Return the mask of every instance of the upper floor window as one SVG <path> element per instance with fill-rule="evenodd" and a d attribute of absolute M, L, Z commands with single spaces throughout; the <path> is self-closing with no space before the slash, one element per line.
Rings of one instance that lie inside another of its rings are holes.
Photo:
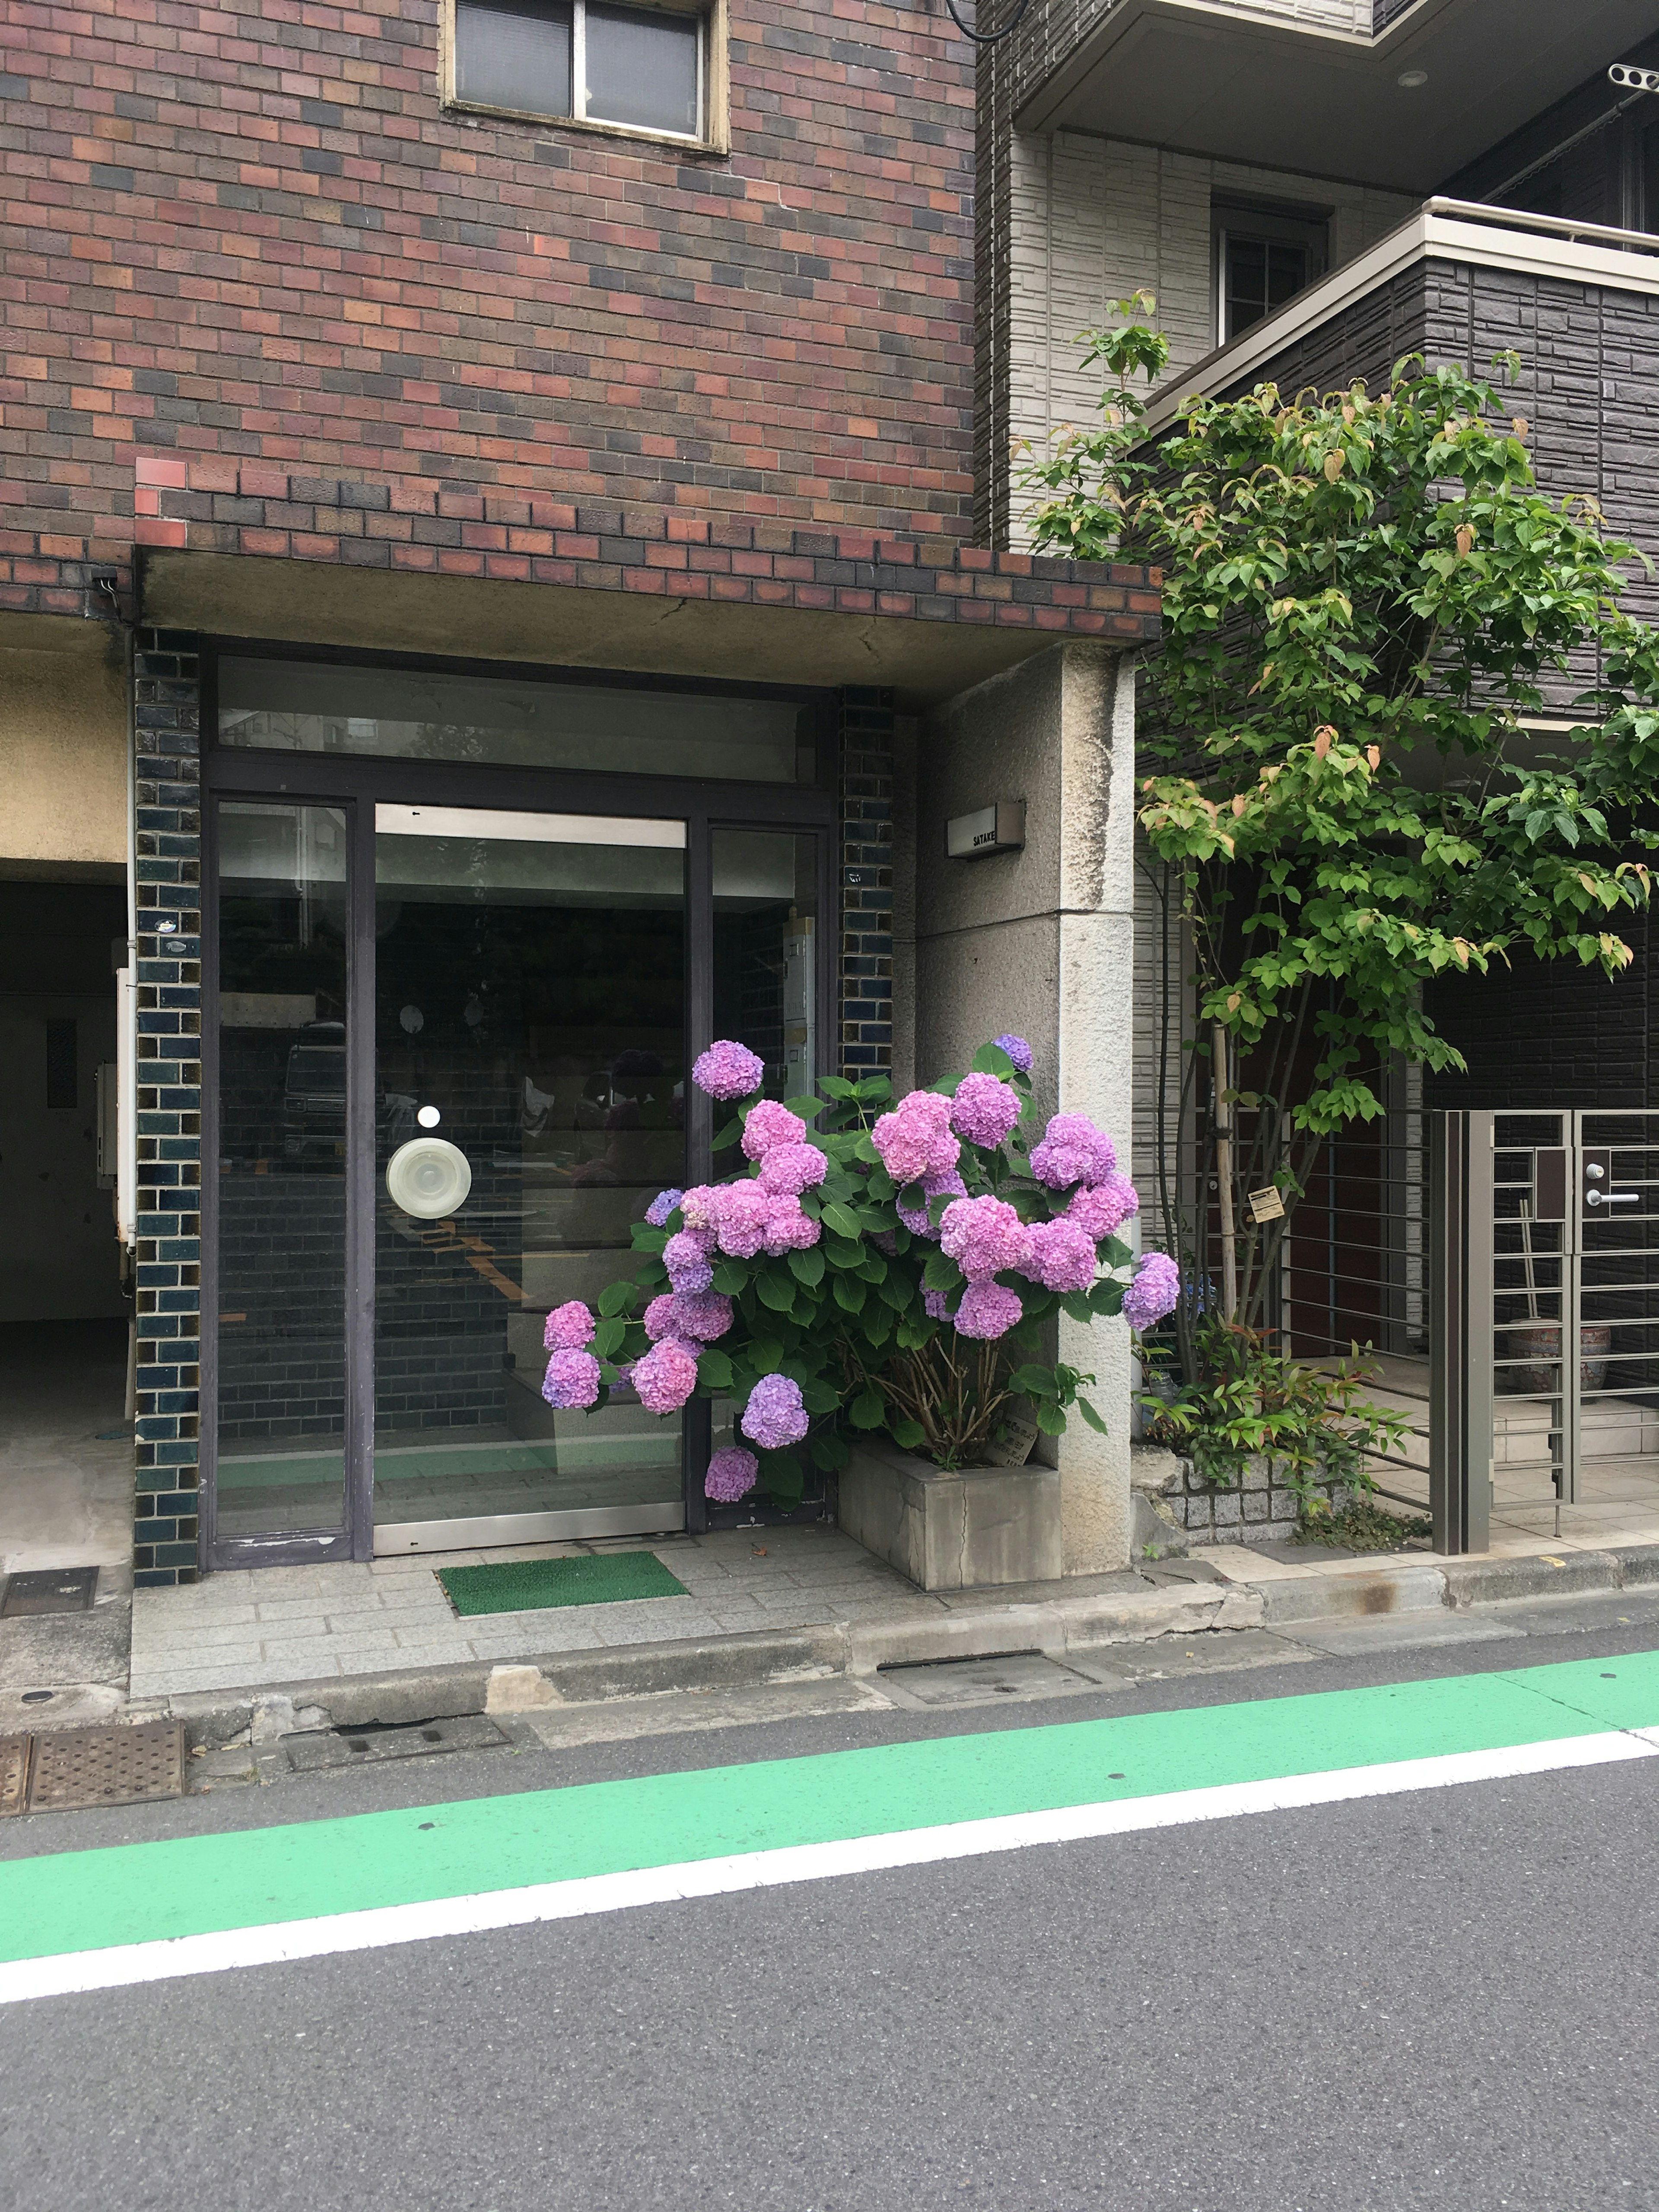
<path fill-rule="evenodd" d="M 709 91 L 712 20 L 699 10 L 673 6 L 623 7 L 587 0 L 453 0 L 451 97 L 456 105 L 706 143 L 715 137 Z"/>
<path fill-rule="evenodd" d="M 1318 214 L 1302 216 L 1266 209 L 1218 203 L 1213 209 L 1218 303 L 1218 343 L 1226 344 L 1279 307 L 1324 272 L 1326 263 L 1326 222 Z"/>

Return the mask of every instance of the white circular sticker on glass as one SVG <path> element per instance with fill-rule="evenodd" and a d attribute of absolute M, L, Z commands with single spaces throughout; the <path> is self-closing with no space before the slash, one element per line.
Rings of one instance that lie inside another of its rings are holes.
<path fill-rule="evenodd" d="M 441 1120 L 441 1109 L 429 1104 L 422 1107 L 416 1111 L 416 1119 L 421 1128 L 430 1130 L 438 1127 Z"/>
<path fill-rule="evenodd" d="M 464 1152 L 443 1139 L 427 1137 L 407 1141 L 391 1157 L 386 1170 L 386 1188 L 392 1202 L 406 1213 L 419 1218 L 435 1219 L 453 1214 L 464 1204 L 471 1189 L 471 1169 Z"/>

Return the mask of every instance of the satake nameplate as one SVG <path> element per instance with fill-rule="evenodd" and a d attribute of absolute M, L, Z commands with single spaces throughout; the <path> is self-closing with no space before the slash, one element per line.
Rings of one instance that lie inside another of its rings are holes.
<path fill-rule="evenodd" d="M 1277 1188 L 1271 1186 L 1247 1193 L 1247 1200 L 1255 1223 L 1261 1224 L 1284 1218 L 1285 1211 L 1281 1193 Z"/>

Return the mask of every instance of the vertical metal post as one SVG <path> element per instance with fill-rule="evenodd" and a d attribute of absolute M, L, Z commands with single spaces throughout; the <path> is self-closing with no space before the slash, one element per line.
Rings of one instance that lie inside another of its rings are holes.
<path fill-rule="evenodd" d="M 362 797 L 346 804 L 348 952 L 347 991 L 346 1171 L 345 1519 L 352 1559 L 365 1562 L 374 1557 L 374 1464 L 376 1224 L 376 809 L 373 798 Z"/>
<path fill-rule="evenodd" d="M 1431 1356 L 1431 1498 L 1436 1550 L 1451 1556 L 1488 1547 L 1492 1468 L 1493 1316 L 1493 1115 L 1484 1113 L 1441 1113 L 1430 1117 L 1429 1322 Z"/>

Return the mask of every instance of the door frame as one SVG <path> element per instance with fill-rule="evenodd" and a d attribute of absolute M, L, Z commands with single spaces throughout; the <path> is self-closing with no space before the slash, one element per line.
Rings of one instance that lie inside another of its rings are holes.
<path fill-rule="evenodd" d="M 821 1073 L 833 1073 L 839 1033 L 839 758 L 834 696 L 796 686 L 736 684 L 430 656 L 399 655 L 227 637 L 203 640 L 202 749 L 201 1324 L 198 1557 L 200 1571 L 374 1559 L 373 1504 L 375 1054 L 375 804 L 383 803 L 683 820 L 686 825 L 685 990 L 687 1065 L 713 1040 L 713 833 L 718 829 L 773 830 L 818 838 L 817 991 Z M 336 1528 L 226 1537 L 218 1530 L 216 1427 L 218 1364 L 219 994 L 217 802 L 234 799 L 340 807 L 345 811 L 348 860 L 347 1195 L 345 1476 L 343 1522 Z M 217 741 L 217 659 L 223 653 L 654 691 L 789 699 L 816 709 L 817 778 L 812 785 L 738 781 L 221 746 Z M 686 1408 L 683 1477 L 686 1528 L 696 1531 L 709 1525 L 699 1475 L 709 1447 L 709 1407 L 695 1397 Z M 698 1181 L 712 1173 L 713 1103 L 687 1085 L 686 1174 Z"/>

